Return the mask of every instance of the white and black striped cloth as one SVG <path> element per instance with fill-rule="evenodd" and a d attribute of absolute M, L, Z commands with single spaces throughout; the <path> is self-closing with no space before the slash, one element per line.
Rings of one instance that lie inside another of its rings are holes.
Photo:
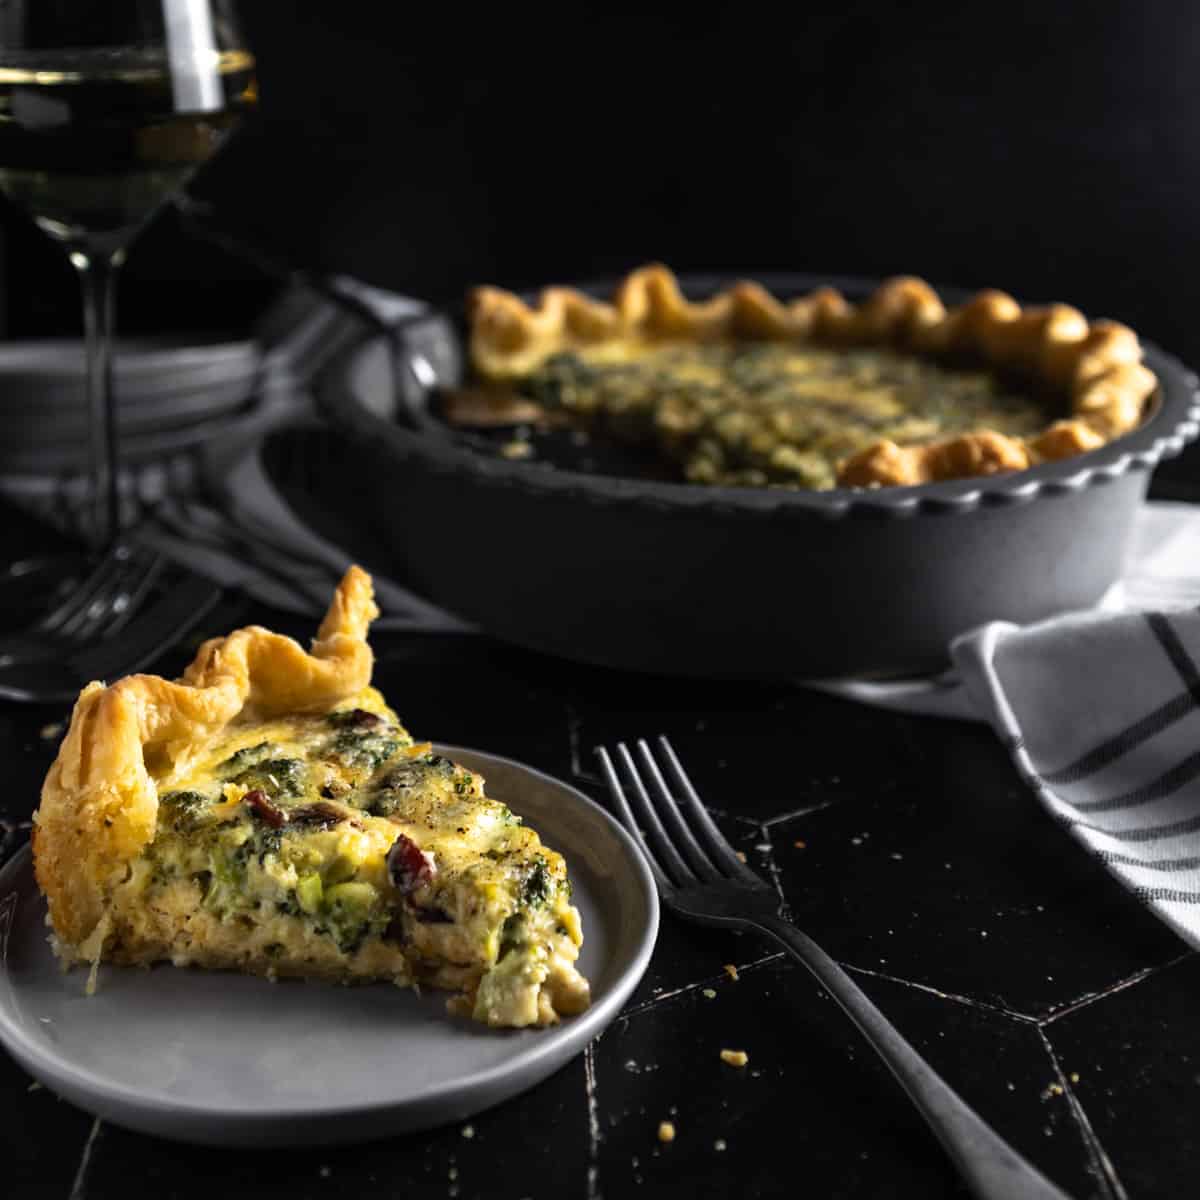
<path fill-rule="evenodd" d="M 976 714 L 986 716 L 1012 752 L 1017 768 L 1049 811 L 1129 888 L 1191 944 L 1200 946 L 1200 611 L 1188 608 L 1170 612 L 1093 613 L 1062 617 L 1031 627 L 992 623 L 958 640 L 952 648 L 956 666 Z"/>

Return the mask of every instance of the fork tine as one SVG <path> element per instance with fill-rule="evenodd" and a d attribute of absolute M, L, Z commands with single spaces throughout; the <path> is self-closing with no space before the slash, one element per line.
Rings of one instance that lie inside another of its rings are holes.
<path fill-rule="evenodd" d="M 703 880 L 714 881 L 722 878 L 721 873 L 704 850 L 683 818 L 677 801 L 666 784 L 660 769 L 644 739 L 638 739 L 637 751 L 651 783 L 658 802 L 655 806 L 665 825 L 670 829 L 673 842 L 687 858 L 696 874 Z"/>
<path fill-rule="evenodd" d="M 616 747 L 618 765 L 622 768 L 627 781 L 631 785 L 633 796 L 633 806 L 639 825 L 644 831 L 665 873 L 677 887 L 686 887 L 696 882 L 695 876 L 672 842 L 665 829 L 658 813 L 648 794 L 627 746 L 619 742 Z"/>
<path fill-rule="evenodd" d="M 636 821 L 605 746 L 598 746 L 595 751 L 598 757 L 611 794 L 618 805 L 622 822 L 642 850 L 660 891 L 669 891 L 673 887 L 659 865 Z"/>
<path fill-rule="evenodd" d="M 139 572 L 128 582 L 127 590 L 120 605 L 114 604 L 112 610 L 97 632 L 97 637 L 106 638 L 115 635 L 139 612 L 143 602 L 161 574 L 166 562 L 164 556 L 157 552 L 139 552 Z"/>
<path fill-rule="evenodd" d="M 71 595 L 38 622 L 36 628 L 38 632 L 54 635 L 61 633 L 72 620 L 85 612 L 97 593 L 107 586 L 107 582 L 114 572 L 120 568 L 123 556 L 119 551 L 108 554 Z"/>
<path fill-rule="evenodd" d="M 138 574 L 143 569 L 138 550 L 133 549 L 126 554 L 113 554 L 112 569 L 104 573 L 101 586 L 95 588 L 90 600 L 61 624 L 57 632 L 76 641 L 85 641 L 91 638 L 109 619 L 121 595 L 127 592 L 131 581 L 136 581 Z"/>
<path fill-rule="evenodd" d="M 753 872 L 739 859 L 707 811 L 685 772 L 667 738 L 659 735 L 659 745 L 671 775 L 683 800 L 680 808 L 685 808 L 690 816 L 692 825 L 703 844 L 703 848 L 714 862 L 728 872 L 741 876 L 753 876 Z"/>

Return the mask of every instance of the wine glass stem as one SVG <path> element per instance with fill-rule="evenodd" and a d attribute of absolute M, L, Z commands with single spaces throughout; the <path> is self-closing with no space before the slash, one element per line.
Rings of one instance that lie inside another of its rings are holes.
<path fill-rule="evenodd" d="M 94 552 L 102 552 L 116 540 L 120 531 L 119 460 L 112 358 L 117 274 L 124 260 L 124 249 L 106 250 L 73 247 L 70 252 L 70 259 L 78 274 L 81 286 L 87 362 L 86 376 L 91 450 L 90 518 L 87 523 L 87 539 Z"/>

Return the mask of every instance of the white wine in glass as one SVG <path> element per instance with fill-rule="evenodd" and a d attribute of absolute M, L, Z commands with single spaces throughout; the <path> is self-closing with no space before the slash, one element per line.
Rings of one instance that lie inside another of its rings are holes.
<path fill-rule="evenodd" d="M 115 278 L 128 246 L 146 222 L 218 148 L 227 132 L 256 100 L 254 62 L 237 29 L 232 4 L 218 0 L 110 0 L 97 4 L 73 0 L 9 0 L 0 6 L 0 187 L 50 236 L 63 245 L 81 280 L 88 370 L 92 481 L 87 534 L 93 551 L 104 551 L 119 535 L 118 457 L 111 364 Z"/>

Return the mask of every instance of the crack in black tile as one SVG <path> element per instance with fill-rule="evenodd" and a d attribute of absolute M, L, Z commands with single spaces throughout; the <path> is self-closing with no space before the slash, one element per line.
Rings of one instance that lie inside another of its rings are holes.
<path fill-rule="evenodd" d="M 1038 1026 L 1038 1018 L 1024 1014 L 968 996 L 944 991 L 931 986 L 886 973 L 842 962 L 843 969 L 851 973 L 865 976 L 912 989 L 927 995 L 959 1004 L 1022 1024 Z"/>
<path fill-rule="evenodd" d="M 772 826 L 792 819 L 809 815 L 831 807 L 841 801 L 843 797 L 833 797 L 835 798 L 817 802 L 788 811 L 769 818 L 763 822 L 763 826 Z"/>
<path fill-rule="evenodd" d="M 1084 1143 L 1089 1162 L 1089 1170 L 1101 1188 L 1105 1200 L 1128 1200 L 1128 1195 L 1120 1181 L 1112 1162 L 1095 1133 L 1087 1114 L 1073 1088 L 1071 1079 L 1067 1076 L 1044 1030 L 1039 1026 L 1038 1034 L 1044 1049 L 1050 1060 L 1073 1120 Z"/>
<path fill-rule="evenodd" d="M 69 1200 L 84 1200 L 86 1195 L 87 1175 L 94 1147 L 103 1126 L 100 1118 L 96 1117 L 93 1122 L 87 1138 L 84 1144 L 80 1159 L 69 1195 Z"/>
<path fill-rule="evenodd" d="M 595 1065 L 595 1048 L 604 1034 L 600 1033 L 588 1044 L 584 1052 L 585 1091 L 587 1106 L 589 1140 L 586 1191 L 587 1200 L 600 1200 L 601 1194 L 599 1183 L 599 1155 L 602 1136 L 600 1125 L 599 1110 Z"/>
<path fill-rule="evenodd" d="M 1040 1027 L 1045 1027 L 1064 1017 L 1129 988 L 1158 973 L 1174 966 L 1190 957 L 1194 956 L 1196 952 L 1188 949 L 1168 961 L 1142 969 L 1102 989 L 1086 993 L 1060 1006 L 1053 1006 L 1044 1013 L 1033 1018 Z"/>
<path fill-rule="evenodd" d="M 623 1022 L 676 997 L 704 988 L 729 977 L 727 973 L 706 976 L 701 979 L 655 995 L 650 999 L 626 1010 L 619 1015 Z M 737 973 L 749 972 L 784 958 L 784 952 L 777 951 L 745 963 L 733 964 Z"/>

